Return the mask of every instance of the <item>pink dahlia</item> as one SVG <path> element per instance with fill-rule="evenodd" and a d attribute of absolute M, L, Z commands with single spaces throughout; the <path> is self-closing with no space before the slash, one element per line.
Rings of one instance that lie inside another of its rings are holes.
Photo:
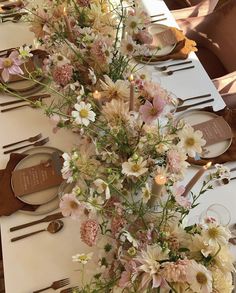
<path fill-rule="evenodd" d="M 73 66 L 68 64 L 65 64 L 65 65 L 58 67 L 60 66 L 56 66 L 54 70 L 53 71 L 53 78 L 56 83 L 64 87 L 65 86 L 70 83 L 71 79 L 72 79 L 73 71 Z"/>
<path fill-rule="evenodd" d="M 152 104 L 150 101 L 146 100 L 145 104 L 140 107 L 139 111 L 144 122 L 148 124 L 150 124 L 159 117 L 163 110 L 166 104 L 165 100 L 164 99 L 159 97 L 159 96 L 154 97 Z"/>
<path fill-rule="evenodd" d="M 87 244 L 87 245 L 91 247 L 95 245 L 97 240 L 99 230 L 99 226 L 98 222 L 92 219 L 91 219 L 84 221 L 81 225 L 80 230 L 81 238 L 83 242 Z"/>
<path fill-rule="evenodd" d="M 2 69 L 2 71 L 1 75 L 4 82 L 7 82 L 9 79 L 10 75 L 16 75 L 23 74 L 23 72 L 20 67 L 20 65 L 24 63 L 24 61 L 20 59 L 19 58 L 19 52 L 15 51 L 13 51 L 8 57 L 0 58 L 0 69 Z"/>

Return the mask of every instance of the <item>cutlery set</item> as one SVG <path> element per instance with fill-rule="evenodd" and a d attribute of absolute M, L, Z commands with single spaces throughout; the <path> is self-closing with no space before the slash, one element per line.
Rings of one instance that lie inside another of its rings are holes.
<path fill-rule="evenodd" d="M 49 137 L 47 137 L 43 139 L 40 138 L 42 138 L 42 134 L 41 133 L 35 136 L 31 137 L 30 137 L 26 139 L 12 143 L 5 145 L 1 148 L 5 149 L 16 145 L 19 144 L 26 142 L 32 142 L 29 144 L 24 145 L 8 150 L 7 150 L 2 153 L 7 154 L 12 153 L 12 152 L 20 150 L 27 147 L 39 146 L 43 146 L 44 145 L 48 142 L 49 142 Z"/>
<path fill-rule="evenodd" d="M 2 113 L 11 111 L 19 108 L 28 107 L 34 108 L 37 107 L 33 104 L 38 101 L 42 101 L 43 99 L 48 98 L 52 95 L 48 94 L 38 94 L 40 95 L 35 95 L 27 97 L 24 99 L 19 99 L 7 102 L 4 102 L 0 103 L 0 107 L 3 107 L 17 104 L 25 103 L 23 104 L 21 105 L 5 108 L 1 110 Z M 24 104 L 26 103 L 27 101 L 27 104 Z"/>
<path fill-rule="evenodd" d="M 167 75 L 173 75 L 174 71 L 175 72 L 191 69 L 196 67 L 194 65 L 182 68 L 174 69 L 176 70 L 171 70 L 167 71 L 167 70 L 169 67 L 173 67 L 183 65 L 192 63 L 191 59 L 190 61 L 188 61 L 177 63 L 172 64 L 165 66 L 154 66 L 155 69 L 162 72 Z"/>
<path fill-rule="evenodd" d="M 23 224 L 10 228 L 10 232 L 12 232 L 32 226 L 37 224 L 49 222 L 48 226 L 44 229 L 39 230 L 13 238 L 12 237 L 11 242 L 14 242 L 31 236 L 42 232 L 47 231 L 50 233 L 54 234 L 58 232 L 63 228 L 64 224 L 62 220 L 59 220 L 63 218 L 64 218 L 61 212 L 57 213 L 55 213 L 44 217 L 42 219 Z M 65 278 L 65 279 L 58 280 L 53 282 L 50 286 L 34 291 L 32 292 L 35 293 L 39 293 L 45 291 L 49 289 L 57 290 L 66 286 L 70 284 L 70 282 L 69 278 Z M 72 293 L 79 288 L 78 286 L 74 286 L 72 287 L 66 288 L 60 291 L 60 293 Z"/>
<path fill-rule="evenodd" d="M 26 11 L 22 11 L 20 10 L 24 8 L 24 3 L 20 0 L 12 0 L 8 1 L 0 1 L 0 23 L 10 22 L 15 23 L 19 22 L 21 19 L 23 15 L 27 15 L 28 14 Z"/>

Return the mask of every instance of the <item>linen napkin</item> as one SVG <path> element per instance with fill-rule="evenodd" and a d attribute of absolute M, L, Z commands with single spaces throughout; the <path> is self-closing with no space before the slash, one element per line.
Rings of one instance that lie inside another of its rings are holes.
<path fill-rule="evenodd" d="M 26 157 L 26 155 L 22 154 L 13 153 L 10 155 L 10 159 L 8 162 L 5 170 L 0 170 L 0 216 L 6 216 L 10 215 L 20 209 L 30 211 L 34 211 L 40 206 L 36 205 L 29 205 L 22 202 L 17 198 L 15 196 L 12 190 L 11 185 L 11 174 L 15 167 L 22 159 Z"/>
<path fill-rule="evenodd" d="M 164 56 L 139 56 L 136 58 L 140 61 L 149 62 L 150 60 L 150 63 L 154 62 L 163 61 L 171 59 L 175 60 L 182 59 L 186 59 L 191 51 L 195 52 L 197 50 L 196 46 L 196 42 L 187 38 L 183 33 L 182 31 L 176 28 L 172 27 L 169 28 L 173 31 L 173 33 L 177 41 L 177 43 L 175 47 L 172 52 Z"/>
<path fill-rule="evenodd" d="M 192 158 L 188 158 L 188 162 L 192 164 L 199 165 L 204 165 L 211 160 L 212 164 L 217 164 L 217 163 L 221 164 L 232 161 L 236 161 L 236 108 L 230 109 L 228 104 L 228 106 L 221 110 L 216 112 L 214 112 L 212 107 L 206 107 L 200 110 L 204 111 L 213 112 L 218 115 L 223 117 L 228 124 L 230 125 L 233 135 L 232 143 L 228 150 L 224 153 L 221 155 L 214 158 L 196 160 Z"/>

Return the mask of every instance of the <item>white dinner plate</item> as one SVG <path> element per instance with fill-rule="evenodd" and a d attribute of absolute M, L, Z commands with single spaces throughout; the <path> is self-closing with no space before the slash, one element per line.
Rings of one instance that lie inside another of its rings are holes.
<path fill-rule="evenodd" d="M 19 210 L 20 213 L 31 215 L 35 216 L 42 215 L 46 214 L 55 210 L 59 207 L 59 203 L 60 201 L 59 196 L 58 196 L 54 198 L 54 199 L 47 203 L 39 206 L 35 211 L 31 211 Z M 26 154 L 30 154 L 29 155 L 41 152 L 46 152 L 50 154 L 51 154 L 56 151 L 62 154 L 63 152 L 60 150 L 56 148 L 52 147 L 43 146 L 41 147 L 35 147 L 27 150 L 22 153 Z M 57 189 L 60 190 L 60 187 Z"/>
<path fill-rule="evenodd" d="M 183 119 L 184 121 L 192 126 L 219 117 L 219 116 L 214 113 L 205 111 L 193 110 L 189 110 L 184 113 L 178 117 L 178 120 Z M 230 146 L 232 142 L 232 138 L 205 147 L 203 148 L 203 152 L 200 156 L 202 157 L 200 158 L 208 159 L 220 156 L 221 155 L 227 151 Z M 227 124 L 230 129 L 231 129 L 229 125 Z"/>

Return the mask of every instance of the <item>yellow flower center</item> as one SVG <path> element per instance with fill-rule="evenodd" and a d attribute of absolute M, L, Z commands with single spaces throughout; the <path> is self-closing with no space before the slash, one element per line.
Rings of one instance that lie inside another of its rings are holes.
<path fill-rule="evenodd" d="M 81 109 L 79 113 L 80 113 L 81 118 L 87 118 L 88 116 L 88 112 L 89 114 L 88 110 L 84 109 L 82 109 L 82 111 Z"/>
<path fill-rule="evenodd" d="M 144 194 L 142 195 L 146 198 L 149 198 L 150 194 L 148 190 L 145 190 Z"/>
<path fill-rule="evenodd" d="M 212 227 L 214 228 L 210 228 L 208 231 L 208 234 L 210 238 L 214 239 L 218 237 L 219 233 L 218 229 L 216 227 Z"/>
<path fill-rule="evenodd" d="M 137 22 L 133 21 L 130 23 L 130 27 L 133 29 L 137 27 Z"/>
<path fill-rule="evenodd" d="M 70 204 L 71 209 L 77 209 L 78 207 L 78 203 L 74 202 L 76 201 L 71 201 Z"/>
<path fill-rule="evenodd" d="M 83 255 L 79 256 L 79 259 L 82 261 L 86 261 L 87 260 L 87 256 L 86 255 Z"/>
<path fill-rule="evenodd" d="M 185 142 L 186 145 L 188 146 L 192 146 L 196 143 L 195 142 L 194 138 L 187 138 Z"/>
<path fill-rule="evenodd" d="M 157 110 L 154 108 L 153 107 L 150 111 L 150 115 L 155 116 L 157 114 Z"/>
<path fill-rule="evenodd" d="M 13 61 L 9 58 L 5 58 L 3 62 L 3 66 L 6 68 L 8 68 L 12 66 L 13 65 Z"/>
<path fill-rule="evenodd" d="M 202 285 L 205 285 L 207 282 L 207 278 L 205 274 L 201 272 L 198 272 L 196 276 L 197 282 Z"/>
<path fill-rule="evenodd" d="M 134 164 L 131 168 L 131 169 L 133 172 L 137 172 L 141 169 L 139 165 L 138 164 Z"/>
<path fill-rule="evenodd" d="M 58 54 L 57 59 L 58 61 L 62 61 L 64 59 L 63 56 L 59 55 Z"/>

